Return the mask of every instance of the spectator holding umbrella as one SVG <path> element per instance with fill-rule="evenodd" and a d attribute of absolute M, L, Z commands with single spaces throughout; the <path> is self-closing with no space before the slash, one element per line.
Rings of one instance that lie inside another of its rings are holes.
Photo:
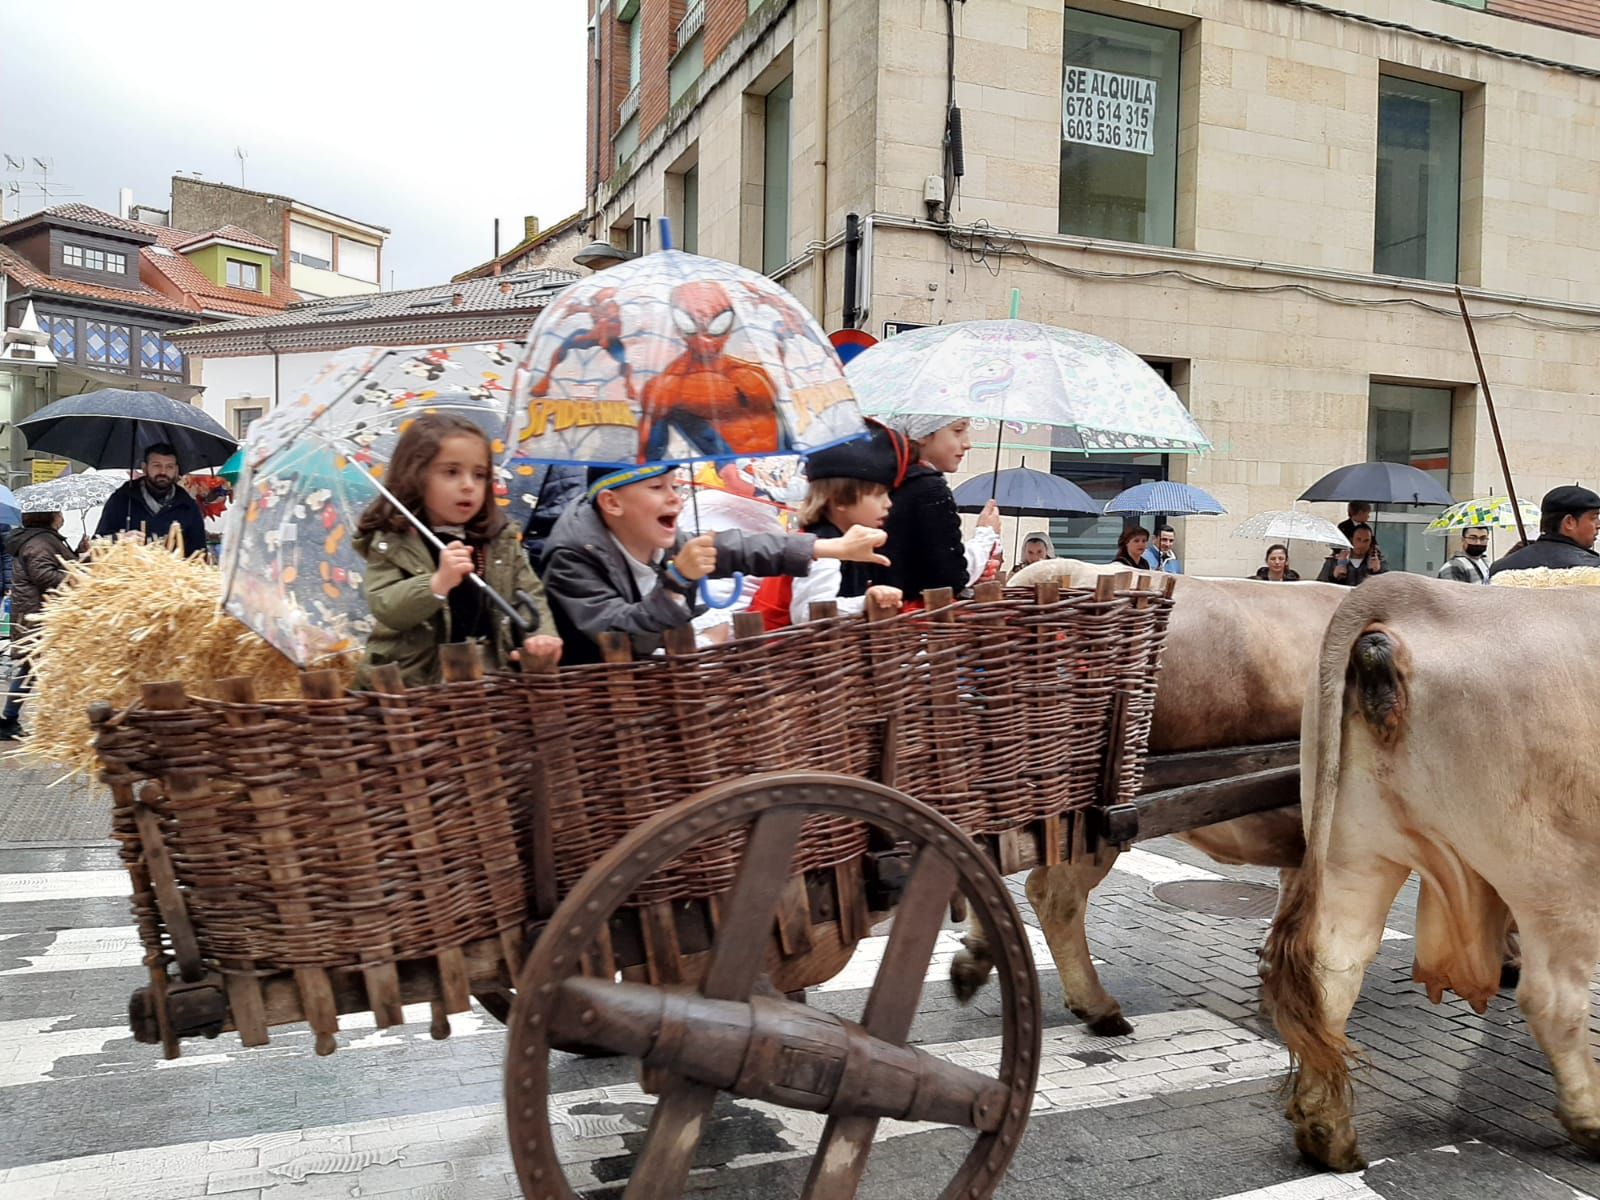
<path fill-rule="evenodd" d="M 1358 585 L 1367 578 L 1384 570 L 1382 555 L 1375 542 L 1371 526 L 1359 522 L 1353 528 L 1350 535 L 1351 546 L 1349 550 L 1337 550 L 1325 560 L 1319 576 L 1320 581 L 1352 586 Z"/>
<path fill-rule="evenodd" d="M 1265 557 L 1265 565 L 1257 569 L 1254 578 L 1258 580 L 1278 582 L 1300 581 L 1299 573 L 1289 567 L 1289 553 L 1287 545 L 1278 543 L 1268 547 Z"/>
<path fill-rule="evenodd" d="M 186 555 L 205 550 L 206 543 L 204 520 L 196 501 L 177 483 L 182 473 L 175 448 L 170 443 L 158 442 L 149 446 L 144 453 L 142 477 L 131 480 L 116 491 L 106 502 L 94 536 L 139 535 L 137 540 L 156 540 L 165 538 L 172 527 L 177 526 L 183 537 L 183 550 Z"/>
<path fill-rule="evenodd" d="M 64 517 L 60 510 L 44 512 L 24 512 L 21 517 L 22 525 L 5 536 L 5 550 L 12 558 L 12 611 L 11 634 L 14 667 L 8 696 L 0 716 L 0 740 L 15 740 L 20 734 L 20 708 L 31 682 L 31 667 L 24 639 L 35 629 L 32 619 L 41 609 L 48 595 L 62 585 L 67 575 L 66 561 L 77 559 L 77 554 L 59 533 Z"/>

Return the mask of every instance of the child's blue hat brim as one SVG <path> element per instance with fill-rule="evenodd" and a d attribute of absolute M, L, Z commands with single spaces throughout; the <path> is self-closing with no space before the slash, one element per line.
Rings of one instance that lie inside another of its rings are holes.
<path fill-rule="evenodd" d="M 671 465 L 659 464 L 647 464 L 627 468 L 595 467 L 589 469 L 587 495 L 591 501 L 604 491 L 628 486 L 664 475 L 675 469 Z"/>

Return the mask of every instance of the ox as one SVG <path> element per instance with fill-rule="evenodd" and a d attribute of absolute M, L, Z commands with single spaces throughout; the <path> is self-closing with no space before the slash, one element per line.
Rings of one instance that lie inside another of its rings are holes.
<path fill-rule="evenodd" d="M 1343 603 L 1327 629 L 1302 731 L 1302 799 L 1309 845 L 1303 868 L 1289 881 L 1263 955 L 1264 999 L 1296 1065 L 1287 1112 L 1302 1153 L 1340 1172 L 1359 1169 L 1345 1027 L 1395 894 L 1413 870 L 1420 875 L 1414 976 L 1435 1003 L 1451 989 L 1481 1012 L 1500 981 L 1502 939 L 1512 918 L 1521 932 L 1522 964 L 1517 1001 L 1553 1069 L 1560 1116 L 1574 1143 L 1600 1153 L 1600 1077 L 1589 1045 L 1590 979 L 1600 955 L 1600 761 L 1591 753 L 1587 705 L 1600 699 L 1600 661 L 1589 645 L 1600 614 L 1600 593 L 1590 589 L 1522 590 L 1457 587 L 1397 574 L 1368 580 Z"/>
<path fill-rule="evenodd" d="M 1328 620 L 1349 589 L 1329 584 L 1283 584 L 1178 576 L 1148 746 L 1156 754 L 1288 741 L 1298 737 L 1304 693 L 1315 673 L 1316 651 Z M 1132 1031 L 1116 1000 L 1103 988 L 1092 962 L 1084 928 L 1089 894 L 1109 873 L 1118 855 L 1117 848 L 1102 844 L 1092 856 L 1057 866 L 1036 868 L 1027 879 L 1027 894 L 1037 914 L 1059 974 L 1068 1006 L 1096 1034 L 1115 1037 Z M 1298 868 L 1304 848 L 1299 809 L 1291 807 L 1218 823 L 1180 836 L 1221 863 Z M 964 1004 L 974 996 L 993 968 L 984 932 L 975 921 L 951 969 L 953 991 Z M 1092 586 L 1096 577 L 1127 570 L 1056 558 L 1019 570 L 1010 583 L 1027 587 L 1060 576 L 1076 586 Z"/>

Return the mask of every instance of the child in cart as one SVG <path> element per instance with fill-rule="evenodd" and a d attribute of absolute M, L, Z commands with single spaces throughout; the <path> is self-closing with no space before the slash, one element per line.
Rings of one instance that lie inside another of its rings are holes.
<path fill-rule="evenodd" d="M 586 498 L 568 509 L 549 536 L 542 571 L 567 663 L 599 662 L 598 636 L 609 631 L 630 634 L 637 655 L 648 655 L 660 648 L 662 632 L 688 624 L 703 607 L 696 601 L 700 580 L 743 572 L 757 576 L 808 575 L 814 561 L 829 559 L 887 566 L 889 560 L 876 552 L 885 539 L 881 530 L 857 526 L 834 538 L 805 534 L 748 534 L 733 530 L 690 537 L 677 526 L 684 502 L 669 466 L 647 465 L 620 469 L 593 468 Z"/>
<path fill-rule="evenodd" d="M 822 538 L 840 537 L 840 531 L 858 525 L 880 530 L 891 513 L 891 491 L 898 486 L 910 464 L 910 447 L 905 437 L 871 421 L 869 436 L 815 452 L 806 461 L 808 492 L 798 511 L 800 529 Z M 860 615 L 869 601 L 880 608 L 899 609 L 903 594 L 895 587 L 871 583 L 868 565 L 819 560 L 806 577 L 772 577 L 764 580 L 749 608 L 762 616 L 768 631 L 809 621 L 812 603 L 834 601 L 841 616 Z"/>
<path fill-rule="evenodd" d="M 913 462 L 892 494 L 893 505 L 884 528 L 888 535 L 884 551 L 893 565 L 874 574 L 874 582 L 895 586 L 910 599 L 907 607 L 920 607 L 923 591 L 944 586 L 959 594 L 981 580 L 999 564 L 992 562 L 999 546 L 1000 516 L 992 499 L 980 514 L 973 537 L 964 541 L 959 512 L 944 474 L 957 470 L 971 445 L 967 420 L 937 415 L 901 415 L 885 418 L 885 424 L 909 440 Z"/>
<path fill-rule="evenodd" d="M 496 666 L 521 658 L 526 665 L 551 665 L 562 654 L 540 581 L 520 548 L 520 535 L 495 504 L 491 485 L 493 465 L 489 439 L 474 423 L 458 415 L 436 412 L 417 417 L 400 437 L 386 473 L 386 484 L 394 498 L 426 522 L 444 544 L 442 552 L 421 536 L 410 520 L 382 495 L 370 504 L 359 520 L 354 545 L 369 564 L 363 587 L 375 622 L 357 676 L 356 687 L 367 687 L 372 666 L 397 664 L 408 687 L 440 682 L 439 645 L 477 639 L 489 647 Z M 520 641 L 511 623 L 466 576 L 477 573 L 504 598 L 523 590 L 533 602 L 536 633 Z"/>

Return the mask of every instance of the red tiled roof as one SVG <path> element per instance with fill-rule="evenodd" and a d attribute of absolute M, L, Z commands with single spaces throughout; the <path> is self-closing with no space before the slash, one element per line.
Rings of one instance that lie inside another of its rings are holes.
<path fill-rule="evenodd" d="M 298 299 L 282 274 L 272 273 L 270 283 L 271 295 L 214 283 L 179 251 L 157 252 L 156 248 L 146 248 L 140 262 L 157 275 L 156 286 L 170 295 L 173 291 L 194 301 L 193 307 L 245 316 L 259 316 L 280 311 Z"/>
<path fill-rule="evenodd" d="M 84 204 L 70 203 L 46 208 L 39 214 L 29 214 L 29 216 L 46 215 L 133 233 L 149 234 L 155 232 L 155 227 L 145 225 L 122 218 Z"/>
<path fill-rule="evenodd" d="M 142 285 L 137 291 L 51 276 L 38 270 L 28 261 L 7 247 L 0 246 L 0 268 L 21 287 L 36 292 L 63 295 L 184 313 L 197 312 L 198 305 L 182 303 Z"/>
<path fill-rule="evenodd" d="M 213 239 L 223 240 L 273 251 L 278 250 L 274 244 L 234 224 L 227 224 L 212 231 L 186 235 L 187 240 L 175 243 L 177 247 Z"/>

